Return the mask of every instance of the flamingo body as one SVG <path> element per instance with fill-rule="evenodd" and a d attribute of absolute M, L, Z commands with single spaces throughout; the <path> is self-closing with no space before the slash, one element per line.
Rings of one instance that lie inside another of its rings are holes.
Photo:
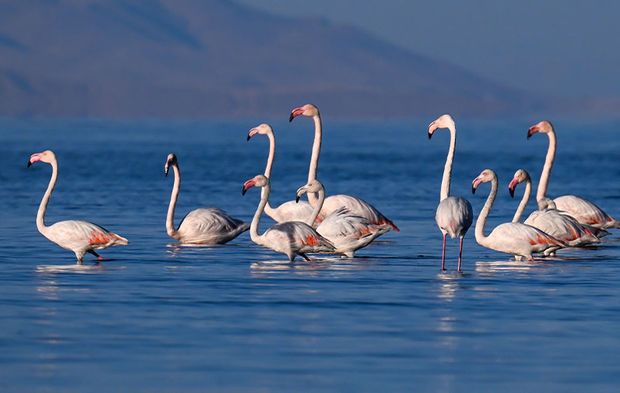
<path fill-rule="evenodd" d="M 570 195 L 564 195 L 554 199 L 557 209 L 563 211 L 574 218 L 580 223 L 592 226 L 596 228 L 604 229 L 611 228 L 620 228 L 620 222 L 611 217 L 595 204 L 578 196 Z"/>
<path fill-rule="evenodd" d="M 473 220 L 473 214 L 472 207 L 469 201 L 461 197 L 450 196 L 442 200 L 437 207 L 435 218 L 438 226 L 443 235 L 448 234 L 451 238 L 464 237 L 471 225 Z"/>
<path fill-rule="evenodd" d="M 184 217 L 179 225 L 176 238 L 185 244 L 223 244 L 235 238 L 241 233 L 249 229 L 249 225 L 240 220 L 234 218 L 230 216 L 224 211 L 218 208 L 199 208 L 190 212 Z"/>
<path fill-rule="evenodd" d="M 386 217 L 373 206 L 359 198 L 353 196 L 340 194 L 338 195 L 333 195 L 326 198 L 318 216 L 316 221 L 321 222 L 328 216 L 344 208 L 351 214 L 366 219 L 370 224 L 387 228 L 381 233 L 385 233 L 392 229 L 396 231 L 400 231 L 398 227 L 390 220 Z"/>
<path fill-rule="evenodd" d="M 308 202 L 300 201 L 297 203 L 294 201 L 287 201 L 275 208 L 266 207 L 265 213 L 275 221 L 277 222 L 300 221 L 305 221 L 308 217 L 312 215 L 313 207 Z"/>

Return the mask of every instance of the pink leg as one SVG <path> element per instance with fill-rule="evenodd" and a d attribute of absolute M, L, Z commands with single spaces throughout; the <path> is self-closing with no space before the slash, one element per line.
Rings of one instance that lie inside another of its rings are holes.
<path fill-rule="evenodd" d="M 464 237 L 460 237 L 459 258 L 458 256 L 458 272 L 462 272 L 461 265 L 462 257 L 463 243 Z"/>
<path fill-rule="evenodd" d="M 445 261 L 446 243 L 446 238 L 447 234 L 445 234 L 443 235 L 442 252 L 442 266 L 441 268 L 442 272 L 445 272 Z"/>

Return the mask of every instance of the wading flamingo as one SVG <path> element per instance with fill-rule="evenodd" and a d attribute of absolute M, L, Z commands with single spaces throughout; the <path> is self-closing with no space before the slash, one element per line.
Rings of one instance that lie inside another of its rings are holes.
<path fill-rule="evenodd" d="M 548 255 L 565 246 L 562 242 L 534 227 L 519 223 L 504 223 L 499 225 L 486 237 L 484 231 L 487 217 L 497 195 L 498 181 L 497 177 L 494 171 L 490 169 L 485 169 L 472 181 L 472 193 L 475 193 L 478 186 L 482 183 L 491 182 L 491 190 L 482 210 L 476 222 L 475 231 L 475 237 L 478 244 L 489 249 L 514 255 L 516 260 L 520 260 L 525 257 L 529 262 L 533 260 L 532 253 L 541 253 Z"/>
<path fill-rule="evenodd" d="M 547 207 L 546 209 L 538 210 L 531 213 L 524 223 L 537 228 L 572 247 L 577 247 L 600 242 L 599 238 L 595 236 L 589 228 L 585 227 L 571 217 L 560 213 L 558 210 Z M 525 182 L 525 191 L 516 211 L 512 221 L 514 223 L 518 223 L 526 207 L 530 197 L 531 191 L 531 179 L 529 173 L 523 169 L 519 169 L 515 173 L 513 178 L 508 186 L 511 197 L 514 197 L 514 193 L 518 184 Z M 549 203 L 545 201 L 548 207 Z"/>
<path fill-rule="evenodd" d="M 297 221 L 301 221 L 305 222 L 312 214 L 313 208 L 308 202 L 302 201 L 295 203 L 295 201 L 288 201 L 273 209 L 268 201 L 264 212 L 270 217 L 277 222 Z M 275 153 L 276 145 L 274 132 L 270 125 L 263 123 L 256 127 L 249 130 L 247 141 L 249 141 L 255 134 L 266 135 L 269 141 L 269 153 L 264 173 L 264 176 L 271 179 L 271 174 Z"/>
<path fill-rule="evenodd" d="M 174 222 L 175 209 L 180 189 L 181 176 L 178 161 L 176 155 L 171 153 L 167 157 L 164 169 L 166 177 L 171 166 L 174 173 L 174 182 L 167 214 L 166 223 L 167 234 L 178 241 L 183 244 L 199 244 L 204 245 L 225 243 L 235 238 L 240 234 L 249 229 L 249 225 L 240 220 L 231 217 L 222 210 L 217 208 L 201 208 L 190 211 L 182 220 L 177 229 L 175 229 Z"/>
<path fill-rule="evenodd" d="M 270 191 L 269 179 L 262 175 L 258 175 L 253 178 L 246 181 L 243 185 L 242 194 L 246 193 L 249 188 L 256 187 L 261 187 L 261 198 L 258 206 L 251 223 L 250 228 L 250 236 L 252 241 L 257 244 L 271 249 L 277 252 L 286 254 L 291 262 L 298 255 L 309 261 L 306 253 L 335 253 L 335 248 L 333 244 L 318 233 L 310 226 L 303 222 L 297 221 L 278 223 L 274 225 L 261 235 L 258 234 L 258 229 L 260 218 L 264 210 L 268 200 Z"/>
<path fill-rule="evenodd" d="M 61 221 L 49 226 L 45 226 L 45 215 L 47 206 L 52 193 L 55 187 L 58 175 L 58 163 L 54 152 L 47 150 L 43 152 L 32 154 L 27 165 L 28 167 L 39 161 L 52 165 L 52 175 L 46 191 L 40 203 L 36 218 L 36 223 L 38 231 L 49 240 L 63 248 L 74 252 L 76 256 L 78 264 L 82 264 L 85 253 L 89 253 L 95 256 L 100 261 L 104 259 L 94 250 L 104 249 L 111 246 L 128 245 L 128 240 L 95 224 L 85 221 L 71 220 Z"/>
<path fill-rule="evenodd" d="M 367 218 L 354 215 L 344 207 L 335 211 L 329 215 L 320 223 L 316 229 L 318 233 L 333 243 L 337 253 L 342 254 L 350 258 L 354 257 L 354 252 L 369 245 L 377 237 L 390 230 L 388 226 L 371 224 Z M 305 222 L 309 225 L 313 224 L 321 209 L 325 199 L 325 191 L 323 185 L 316 179 L 298 189 L 296 195 L 297 202 L 303 194 L 312 193 L 318 193 L 318 201 L 313 213 Z"/>
<path fill-rule="evenodd" d="M 610 216 L 593 203 L 580 197 L 572 195 L 565 195 L 553 199 L 558 210 L 565 212 L 576 219 L 580 223 L 603 229 L 612 228 L 620 229 L 620 222 Z M 536 197 L 537 201 L 544 199 L 546 196 L 548 184 L 555 157 L 557 141 L 555 132 L 551 122 L 544 120 L 530 127 L 527 134 L 528 139 L 533 135 L 537 133 L 546 133 L 550 141 L 538 187 Z"/>
<path fill-rule="evenodd" d="M 374 207 L 368 203 L 359 198 L 347 195 L 333 195 L 325 199 L 323 207 L 317 219 L 319 223 L 330 214 L 342 207 L 346 207 L 350 212 L 356 215 L 367 218 L 372 224 L 389 226 L 392 229 L 399 231 L 397 226 Z M 317 178 L 318 164 L 322 139 L 322 124 L 318 108 L 312 104 L 307 104 L 300 107 L 294 108 L 291 113 L 289 119 L 290 123 L 295 118 L 299 116 L 303 116 L 312 118 L 315 126 L 315 133 L 308 175 L 308 183 Z M 314 206 L 318 203 L 318 196 L 314 193 L 307 193 L 308 199 L 311 205 Z"/>
<path fill-rule="evenodd" d="M 450 115 L 446 114 L 441 116 L 430 124 L 428 130 L 428 138 L 431 139 L 433 134 L 437 129 L 446 128 L 450 131 L 450 144 L 447 156 L 442 179 L 440 195 L 440 202 L 437 208 L 435 218 L 437 224 L 443 236 L 442 249 L 442 271 L 445 271 L 446 236 L 449 234 L 452 238 L 459 237 L 459 243 L 458 272 L 461 268 L 463 241 L 465 235 L 472 223 L 473 217 L 471 204 L 465 199 L 461 197 L 450 196 L 450 187 L 452 167 L 456 145 L 456 128 L 455 123 Z"/>

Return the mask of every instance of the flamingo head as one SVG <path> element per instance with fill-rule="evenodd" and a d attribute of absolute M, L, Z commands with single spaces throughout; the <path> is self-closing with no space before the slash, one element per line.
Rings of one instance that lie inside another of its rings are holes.
<path fill-rule="evenodd" d="M 250 188 L 255 187 L 263 187 L 269 184 L 269 179 L 266 177 L 262 175 L 258 175 L 244 182 L 242 189 L 242 195 L 246 195 L 245 194 Z"/>
<path fill-rule="evenodd" d="M 169 154 L 168 154 L 166 162 L 164 168 L 164 172 L 167 177 L 169 170 L 170 166 L 178 165 L 177 158 L 175 154 L 171 153 Z"/>
<path fill-rule="evenodd" d="M 522 169 L 518 169 L 515 173 L 508 187 L 510 195 L 514 198 L 515 188 L 516 190 L 517 185 L 521 183 L 530 179 L 528 172 Z"/>
<path fill-rule="evenodd" d="M 272 128 L 269 124 L 263 123 L 249 130 L 247 137 L 247 141 L 249 141 L 253 136 L 257 134 L 266 135 L 273 134 L 273 132 Z"/>
<path fill-rule="evenodd" d="M 533 135 L 540 132 L 541 133 L 549 133 L 554 131 L 553 126 L 550 121 L 544 120 L 532 126 L 528 129 L 527 138 L 528 140 Z"/>
<path fill-rule="evenodd" d="M 289 122 L 292 122 L 293 119 L 297 117 L 302 115 L 307 117 L 311 117 L 318 116 L 319 112 L 318 107 L 313 104 L 306 104 L 302 106 L 295 108 L 292 110 L 289 118 Z"/>
<path fill-rule="evenodd" d="M 55 154 L 52 150 L 48 150 L 41 152 L 32 154 L 28 161 L 27 166 L 28 168 L 36 162 L 40 161 L 48 164 L 56 160 Z"/>
<path fill-rule="evenodd" d="M 452 117 L 448 114 L 444 114 L 429 124 L 428 129 L 428 138 L 431 139 L 433 134 L 437 129 L 444 128 L 455 129 L 455 123 Z"/>
<path fill-rule="evenodd" d="M 315 193 L 324 190 L 324 186 L 318 180 L 314 179 L 309 182 L 305 185 L 299 188 L 296 193 L 296 202 L 300 202 L 299 201 L 301 197 L 302 196 L 307 193 Z"/>
<path fill-rule="evenodd" d="M 472 193 L 476 194 L 475 193 L 476 190 L 480 184 L 492 181 L 495 176 L 496 176 L 494 172 L 490 169 L 486 169 L 481 172 L 479 176 L 475 178 L 472 182 Z"/>
<path fill-rule="evenodd" d="M 542 211 L 543 210 L 551 209 L 553 210 L 557 209 L 555 202 L 550 198 L 546 197 L 543 198 L 537 201 L 538 209 Z"/>

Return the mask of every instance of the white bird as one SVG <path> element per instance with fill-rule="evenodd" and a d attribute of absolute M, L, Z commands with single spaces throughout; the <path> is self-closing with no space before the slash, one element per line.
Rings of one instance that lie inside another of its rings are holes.
<path fill-rule="evenodd" d="M 128 245 L 128 240 L 95 224 L 85 221 L 71 220 L 61 221 L 49 226 L 45 226 L 45 215 L 47 206 L 52 193 L 55 187 L 58 175 L 58 164 L 54 151 L 48 150 L 43 152 L 32 154 L 28 162 L 28 167 L 39 161 L 50 164 L 52 168 L 52 175 L 46 191 L 42 199 L 37 213 L 36 222 L 37 228 L 41 234 L 54 243 L 65 249 L 73 251 L 76 256 L 78 265 L 82 263 L 85 253 L 89 253 L 95 256 L 100 261 L 104 259 L 94 250 L 104 249 L 111 246 Z"/>
<path fill-rule="evenodd" d="M 175 229 L 174 220 L 175 210 L 180 188 L 181 176 L 177 156 L 172 153 L 168 155 L 164 168 L 164 172 L 167 177 L 170 167 L 172 167 L 174 174 L 174 182 L 167 214 L 166 223 L 167 234 L 171 237 L 177 240 L 182 244 L 195 245 L 223 244 L 235 238 L 240 234 L 249 229 L 249 225 L 240 220 L 233 218 L 219 208 L 201 208 L 190 211 L 181 221 L 177 229 Z"/>
<path fill-rule="evenodd" d="M 388 226 L 371 224 L 367 218 L 355 215 L 346 208 L 342 207 L 328 215 L 318 226 L 316 230 L 319 234 L 326 238 L 334 244 L 337 253 L 342 254 L 350 258 L 354 257 L 354 252 L 369 245 L 377 237 L 390 230 Z M 298 189 L 296 195 L 296 200 L 299 200 L 303 194 L 310 193 L 318 193 L 318 202 L 314 209 L 313 213 L 305 223 L 312 226 L 321 209 L 325 199 L 325 191 L 323 185 L 316 179 Z"/>
<path fill-rule="evenodd" d="M 524 223 L 537 228 L 572 247 L 577 247 L 600 242 L 600 239 L 588 228 L 583 226 L 572 217 L 562 214 L 556 209 L 547 207 L 547 208 L 535 211 L 531 213 Z M 525 191 L 513 218 L 512 222 L 515 223 L 519 222 L 529 200 L 531 192 L 531 179 L 529 173 L 523 169 L 519 169 L 515 173 L 513 178 L 509 184 L 509 191 L 512 198 L 518 184 L 525 182 Z M 549 205 L 547 201 L 544 202 Z"/>
<path fill-rule="evenodd" d="M 268 201 L 270 190 L 269 179 L 262 175 L 258 175 L 253 178 L 246 181 L 243 186 L 242 190 L 242 194 L 246 194 L 247 190 L 253 187 L 258 187 L 262 188 L 260 201 L 251 223 L 250 228 L 250 236 L 252 241 L 257 244 L 271 249 L 277 252 L 286 254 L 291 262 L 298 255 L 309 261 L 306 253 L 334 253 L 335 249 L 334 245 L 306 223 L 298 221 L 294 221 L 279 223 L 275 224 L 263 234 L 259 236 L 258 229 L 259 222 L 262 214 Z"/>
<path fill-rule="evenodd" d="M 301 200 L 298 204 L 294 201 L 288 201 L 273 209 L 268 201 L 264 212 L 270 217 L 277 222 L 298 221 L 305 221 L 312 215 L 313 207 L 307 202 Z M 264 123 L 256 127 L 249 130 L 247 138 L 248 141 L 256 134 L 266 135 L 269 141 L 269 153 L 264 173 L 264 176 L 271 179 L 271 175 L 276 146 L 275 137 L 272 127 Z"/>
<path fill-rule="evenodd" d="M 398 232 L 399 228 L 373 206 L 359 198 L 347 195 L 333 195 L 325 199 L 323 207 L 317 218 L 317 222 L 321 222 L 326 216 L 343 207 L 347 208 L 350 212 L 356 215 L 367 218 L 371 223 L 377 225 L 388 226 Z M 300 107 L 294 108 L 290 114 L 289 121 L 301 115 L 312 118 L 315 126 L 315 133 L 308 175 L 308 183 L 317 178 L 318 162 L 320 153 L 322 137 L 322 124 L 318 108 L 312 104 L 307 104 Z M 314 193 L 307 193 L 308 199 L 312 206 L 316 206 L 319 197 Z"/>
<path fill-rule="evenodd" d="M 620 222 L 610 216 L 595 204 L 578 196 L 572 195 L 565 195 L 553 199 L 557 209 L 565 212 L 576 219 L 580 223 L 603 229 L 612 228 L 620 229 Z M 555 157 L 557 141 L 555 132 L 552 124 L 548 121 L 542 121 L 528 128 L 527 139 L 537 133 L 546 133 L 550 141 L 538 187 L 536 197 L 537 201 L 543 200 L 546 196 L 548 184 Z"/>
<path fill-rule="evenodd" d="M 450 196 L 450 189 L 451 175 L 456 145 L 456 128 L 455 123 L 450 115 L 446 114 L 441 116 L 430 124 L 428 130 L 428 138 L 430 139 L 435 131 L 440 128 L 447 128 L 450 132 L 450 145 L 444 169 L 441 186 L 440 197 L 440 202 L 437 208 L 435 218 L 438 226 L 443 235 L 442 250 L 442 271 L 445 271 L 446 236 L 449 235 L 453 238 L 459 237 L 460 242 L 459 246 L 458 271 L 461 272 L 461 265 L 463 244 L 463 240 L 465 235 L 472 223 L 473 219 L 473 214 L 470 202 L 461 197 Z"/>
<path fill-rule="evenodd" d="M 476 222 L 475 231 L 475 237 L 478 244 L 489 249 L 514 255 L 517 260 L 524 258 L 530 261 L 533 261 L 532 253 L 542 253 L 547 256 L 566 245 L 562 242 L 534 227 L 519 223 L 504 223 L 497 226 L 487 237 L 484 233 L 484 229 L 487 217 L 497 195 L 498 181 L 496 174 L 490 169 L 485 169 L 472 181 L 472 193 L 475 193 L 478 186 L 482 183 L 491 182 L 491 190 L 486 202 Z"/>

